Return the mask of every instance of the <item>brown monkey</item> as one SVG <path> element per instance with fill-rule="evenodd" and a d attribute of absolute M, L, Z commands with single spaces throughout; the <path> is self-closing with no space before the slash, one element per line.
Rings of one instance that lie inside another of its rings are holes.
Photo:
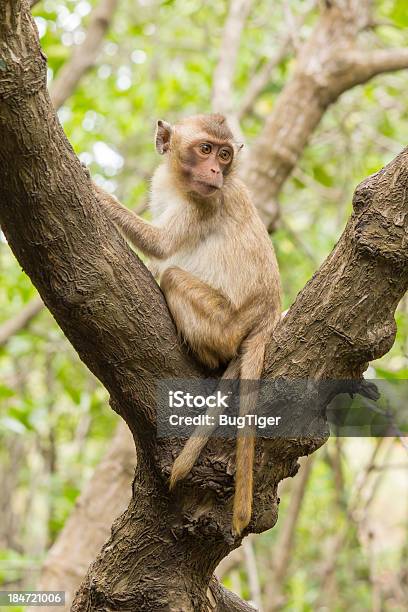
<path fill-rule="evenodd" d="M 166 158 L 153 175 L 150 201 L 153 223 L 146 222 L 122 206 L 116 199 L 96 187 L 100 202 L 123 233 L 137 248 L 150 257 L 152 271 L 159 280 L 178 331 L 201 361 L 211 369 L 228 364 L 223 378 L 241 377 L 241 381 L 259 379 L 263 368 L 265 344 L 280 317 L 281 305 L 279 273 L 272 244 L 244 185 L 235 175 L 236 157 L 239 149 L 223 116 L 217 114 L 188 117 L 173 126 L 163 121 L 157 121 L 156 150 Z M 233 529 L 239 535 L 250 521 L 252 509 L 252 479 L 255 436 L 240 434 L 237 440 L 235 493 L 233 515 Z M 211 434 L 212 428 L 200 427 L 188 441 L 173 466 L 170 482 L 171 487 L 188 474 Z M 256 394 L 241 392 L 240 414 L 244 415 L 253 410 Z M 221 411 L 213 408 L 213 416 Z"/>

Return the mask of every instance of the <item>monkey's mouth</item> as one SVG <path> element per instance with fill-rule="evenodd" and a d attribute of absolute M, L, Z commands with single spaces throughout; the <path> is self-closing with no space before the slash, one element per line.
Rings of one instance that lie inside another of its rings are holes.
<path fill-rule="evenodd" d="M 221 188 L 221 185 L 217 185 L 215 184 L 195 179 L 193 180 L 194 186 L 194 190 L 198 193 L 203 196 L 208 196 L 214 194 L 217 190 Z"/>

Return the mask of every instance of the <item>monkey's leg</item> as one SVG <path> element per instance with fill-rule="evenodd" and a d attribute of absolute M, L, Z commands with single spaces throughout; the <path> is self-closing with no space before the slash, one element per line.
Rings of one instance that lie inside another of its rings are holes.
<path fill-rule="evenodd" d="M 237 355 L 245 330 L 240 313 L 223 294 L 203 282 L 193 275 L 173 266 L 165 271 L 161 279 L 161 286 L 165 294 L 168 305 L 179 330 L 202 361 L 211 367 L 216 367 L 222 362 L 232 359 L 222 379 L 235 379 L 239 377 L 240 365 Z M 170 481 L 170 488 L 174 487 L 177 482 L 185 477 L 190 471 L 217 425 L 218 418 L 223 410 L 222 406 L 209 409 L 206 414 L 214 424 L 197 427 L 173 465 Z"/>
<path fill-rule="evenodd" d="M 244 318 L 241 311 L 233 306 L 229 299 L 220 291 L 213 288 L 193 275 L 177 267 L 169 267 L 162 275 L 160 283 L 178 330 L 186 340 L 201 361 L 210 367 L 215 368 L 221 364 L 230 361 L 237 353 L 243 338 L 247 331 Z"/>
<path fill-rule="evenodd" d="M 196 428 L 186 443 L 180 454 L 176 459 L 173 465 L 170 480 L 170 490 L 174 488 L 178 481 L 184 479 L 191 470 L 215 429 L 216 431 L 218 418 L 224 410 L 224 407 L 217 406 L 208 409 L 206 414 L 215 425 L 203 425 Z M 239 378 L 240 370 L 240 363 L 239 356 L 231 361 L 224 374 L 221 380 L 235 379 Z"/>

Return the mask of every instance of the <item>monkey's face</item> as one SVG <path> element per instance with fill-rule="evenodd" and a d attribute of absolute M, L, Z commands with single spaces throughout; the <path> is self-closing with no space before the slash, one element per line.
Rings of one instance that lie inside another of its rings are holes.
<path fill-rule="evenodd" d="M 180 169 L 187 190 L 198 194 L 203 197 L 208 197 L 214 194 L 223 187 L 224 181 L 224 177 L 230 169 L 233 159 L 233 149 L 228 141 L 218 141 L 204 134 L 203 137 L 188 144 L 185 148 L 181 148 L 179 157 Z"/>
<path fill-rule="evenodd" d="M 231 170 L 234 162 L 234 150 L 233 136 L 227 125 L 224 117 L 220 115 L 197 115 L 183 120 L 174 126 L 162 121 L 158 121 L 156 135 L 156 150 L 162 154 L 168 153 L 171 165 L 180 187 L 186 192 L 195 194 L 205 198 L 213 196 L 223 187 L 225 178 Z"/>

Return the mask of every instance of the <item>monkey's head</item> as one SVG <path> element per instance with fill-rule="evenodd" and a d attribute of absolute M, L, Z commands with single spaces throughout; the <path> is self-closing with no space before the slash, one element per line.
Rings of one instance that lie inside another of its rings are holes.
<path fill-rule="evenodd" d="M 227 124 L 225 117 L 218 114 L 198 115 L 187 118 L 172 126 L 165 121 L 158 120 L 155 141 L 157 153 L 168 156 L 168 162 L 180 187 L 187 193 L 194 194 L 206 198 L 216 195 L 224 186 L 225 179 L 234 167 L 236 153 L 239 149 L 234 142 L 233 135 Z"/>

